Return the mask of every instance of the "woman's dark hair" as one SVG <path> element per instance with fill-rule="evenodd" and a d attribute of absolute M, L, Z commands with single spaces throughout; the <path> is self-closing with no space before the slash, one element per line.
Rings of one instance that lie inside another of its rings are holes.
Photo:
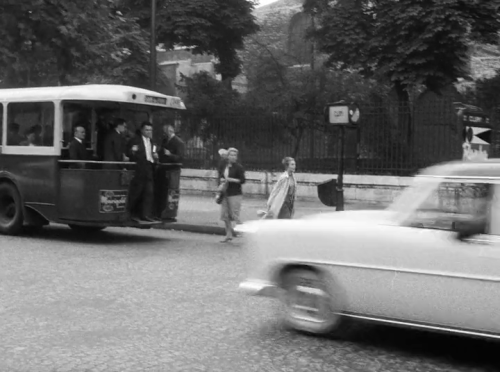
<path fill-rule="evenodd" d="M 295 161 L 294 158 L 290 157 L 285 157 L 284 159 L 283 157 L 282 163 L 286 170 L 288 168 L 291 162 Z"/>

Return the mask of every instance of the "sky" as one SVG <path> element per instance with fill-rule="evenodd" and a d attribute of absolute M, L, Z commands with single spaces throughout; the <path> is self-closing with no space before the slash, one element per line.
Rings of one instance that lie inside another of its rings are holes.
<path fill-rule="evenodd" d="M 272 3 L 278 0 L 259 0 L 259 7 L 265 5 Z"/>

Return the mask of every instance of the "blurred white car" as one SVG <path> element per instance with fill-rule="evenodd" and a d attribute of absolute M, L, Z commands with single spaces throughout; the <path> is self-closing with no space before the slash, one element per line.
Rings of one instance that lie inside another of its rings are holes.
<path fill-rule="evenodd" d="M 249 268 L 248 278 L 239 287 L 248 294 L 278 298 L 282 302 L 283 316 L 286 323 L 294 329 L 314 334 L 330 333 L 340 337 L 349 327 L 350 321 L 357 319 L 484 337 L 500 339 L 500 192 L 500 161 L 490 160 L 481 163 L 455 162 L 428 168 L 415 178 L 414 186 L 407 188 L 392 206 L 382 211 L 351 211 L 326 213 L 297 220 L 277 220 L 255 221 L 240 226 L 238 230 L 245 233 Z"/>

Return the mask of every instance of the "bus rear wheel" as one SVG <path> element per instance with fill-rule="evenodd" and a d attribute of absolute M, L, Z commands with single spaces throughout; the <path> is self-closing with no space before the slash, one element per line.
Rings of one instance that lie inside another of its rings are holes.
<path fill-rule="evenodd" d="M 0 183 L 0 233 L 11 235 L 15 235 L 19 233 L 23 226 L 23 210 L 20 196 L 15 186 L 10 183 Z"/>
<path fill-rule="evenodd" d="M 103 226 L 89 226 L 81 225 L 69 224 L 68 226 L 73 230 L 80 232 L 96 232 L 104 230 L 106 228 Z"/>

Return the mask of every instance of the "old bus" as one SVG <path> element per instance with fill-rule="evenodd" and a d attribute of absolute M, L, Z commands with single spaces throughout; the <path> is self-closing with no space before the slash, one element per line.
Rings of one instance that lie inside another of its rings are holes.
<path fill-rule="evenodd" d="M 154 130 L 158 134 L 158 126 L 164 123 L 173 123 L 177 111 L 186 109 L 181 99 L 134 87 L 111 85 L 85 85 L 77 86 L 9 89 L 0 89 L 0 136 L 1 140 L 0 157 L 0 234 L 18 234 L 23 226 L 42 226 L 52 222 L 66 224 L 74 229 L 91 231 L 113 226 L 148 228 L 156 224 L 175 221 L 177 215 L 179 192 L 180 164 L 159 164 L 156 168 L 154 203 L 155 222 L 136 222 L 131 219 L 127 204 L 130 181 L 133 176 L 135 163 L 123 162 L 115 169 L 111 169 L 98 157 L 99 145 L 102 140 L 102 125 L 115 117 L 125 118 L 132 136 L 142 121 L 148 120 L 154 124 Z M 76 124 L 85 126 L 87 135 L 85 141 L 89 161 L 82 167 L 71 166 L 76 162 L 69 159 L 68 145 L 73 137 L 73 131 Z M 22 136 L 27 133 L 31 140 Z"/>

